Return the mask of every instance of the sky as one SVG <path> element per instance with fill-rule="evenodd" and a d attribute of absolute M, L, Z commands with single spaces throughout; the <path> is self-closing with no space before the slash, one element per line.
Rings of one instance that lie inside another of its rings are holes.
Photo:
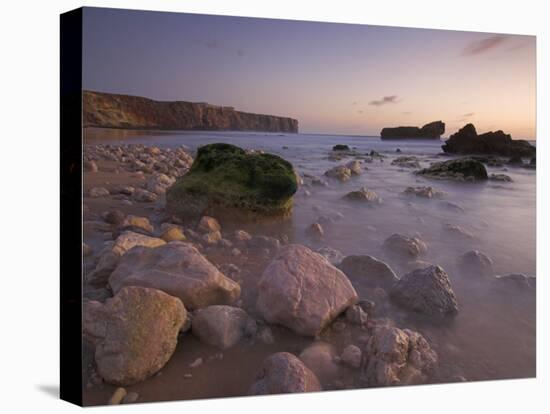
<path fill-rule="evenodd" d="M 446 123 L 446 137 L 467 123 L 474 123 L 478 133 L 501 129 L 516 139 L 536 139 L 536 38 L 531 36 L 283 20 L 93 8 L 85 8 L 83 42 L 83 84 L 85 89 L 141 96 L 163 101 L 182 100 L 232 106 L 242 111 L 298 118 L 300 133 L 378 135 L 382 127 L 420 125 L 440 119 Z"/>

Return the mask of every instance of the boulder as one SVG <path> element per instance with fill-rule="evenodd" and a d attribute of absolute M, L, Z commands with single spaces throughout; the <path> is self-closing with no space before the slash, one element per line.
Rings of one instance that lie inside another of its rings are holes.
<path fill-rule="evenodd" d="M 237 344 L 246 333 L 247 325 L 250 323 L 251 319 L 245 311 L 240 308 L 230 306 L 218 305 L 214 305 L 200 309 L 194 313 L 192 324 L 192 332 L 201 342 L 223 349 L 229 348 Z"/>
<path fill-rule="evenodd" d="M 386 127 L 382 129 L 380 134 L 382 140 L 403 139 L 439 139 L 445 131 L 445 124 L 441 121 L 435 121 L 424 125 L 420 129 L 419 127 L 403 126 L 391 128 Z"/>
<path fill-rule="evenodd" d="M 152 237 L 131 231 L 125 231 L 118 236 L 114 243 L 114 246 L 112 250 L 122 255 L 129 250 L 137 246 L 154 248 L 166 244 L 166 242 L 160 238 Z"/>
<path fill-rule="evenodd" d="M 403 330 L 389 326 L 379 326 L 374 329 L 365 347 L 366 363 L 363 369 L 364 377 L 370 386 L 381 386 L 415 384 L 424 382 L 437 364 L 438 358 L 436 353 L 421 334 L 407 329 Z"/>
<path fill-rule="evenodd" d="M 186 238 L 181 227 L 180 227 L 176 225 L 171 225 L 173 226 L 168 226 L 162 233 L 160 237 L 166 242 L 177 241 L 184 241 L 187 239 Z"/>
<path fill-rule="evenodd" d="M 430 178 L 443 179 L 448 179 L 460 181 L 472 181 L 487 180 L 488 176 L 486 168 L 481 162 L 471 158 L 462 158 L 445 161 L 432 163 L 430 167 L 416 171 L 416 174 Z"/>
<path fill-rule="evenodd" d="M 377 193 L 363 186 L 360 190 L 348 192 L 344 197 L 347 200 L 364 202 L 371 204 L 380 204 L 381 200 Z"/>
<path fill-rule="evenodd" d="M 158 196 L 154 193 L 145 189 L 137 188 L 133 193 L 133 197 L 136 201 L 143 202 L 154 202 L 157 200 Z"/>
<path fill-rule="evenodd" d="M 337 144 L 333 146 L 332 150 L 335 151 L 349 151 L 350 149 L 348 145 L 342 144 Z"/>
<path fill-rule="evenodd" d="M 325 172 L 325 176 L 337 179 L 342 182 L 348 181 L 351 178 L 352 174 L 351 170 L 347 167 L 342 165 L 343 166 L 337 166 L 330 169 Z"/>
<path fill-rule="evenodd" d="M 417 269 L 403 276 L 394 286 L 390 292 L 390 297 L 397 305 L 410 310 L 430 316 L 434 316 L 455 315 L 458 311 L 458 305 L 456 297 L 452 289 L 450 279 L 447 273 L 439 266 L 432 266 L 422 269 Z"/>
<path fill-rule="evenodd" d="M 400 156 L 393 160 L 392 159 L 391 165 L 395 165 L 404 168 L 420 168 L 420 166 L 419 159 L 415 156 Z"/>
<path fill-rule="evenodd" d="M 506 288 L 508 287 L 518 289 L 536 289 L 536 277 L 530 276 L 524 274 L 518 273 L 514 273 L 505 275 L 495 276 L 495 281 L 497 281 L 499 285 Z"/>
<path fill-rule="evenodd" d="M 390 254 L 404 258 L 415 258 L 427 252 L 427 245 L 423 241 L 416 237 L 408 237 L 401 234 L 395 233 L 384 241 L 383 248 Z"/>
<path fill-rule="evenodd" d="M 156 248 L 136 247 L 122 256 L 118 265 L 114 272 L 110 275 L 109 283 L 114 293 L 126 286 L 142 286 L 156 288 L 181 299 L 188 308 L 194 309 L 217 304 L 229 304 L 235 301 L 240 295 L 240 286 L 235 282 L 224 275 L 213 265 L 193 246 L 184 242 L 174 241 Z"/>
<path fill-rule="evenodd" d="M 226 217 L 229 212 L 241 217 L 260 216 L 287 216 L 292 208 L 292 197 L 297 190 L 297 181 L 292 165 L 283 159 L 275 155 L 256 152 L 248 152 L 234 145 L 218 143 L 199 147 L 196 159 L 188 173 L 179 178 L 166 194 L 166 209 L 171 213 L 186 219 L 210 215 L 218 217 Z"/>
<path fill-rule="evenodd" d="M 147 217 L 143 217 L 131 215 L 127 215 L 124 219 L 121 224 L 120 223 L 121 228 L 132 228 L 139 229 L 143 230 L 148 233 L 153 233 L 154 229 L 153 225 L 152 225 Z"/>
<path fill-rule="evenodd" d="M 362 360 L 362 352 L 360 348 L 355 345 L 348 345 L 343 351 L 341 357 L 342 362 L 350 367 L 355 369 L 360 368 Z"/>
<path fill-rule="evenodd" d="M 198 225 L 197 230 L 201 232 L 206 233 L 218 231 L 221 231 L 221 227 L 219 223 L 215 218 L 207 216 L 203 216 L 200 221 Z"/>
<path fill-rule="evenodd" d="M 523 140 L 513 140 L 511 136 L 500 130 L 493 132 L 493 131 L 478 135 L 474 125 L 472 124 L 467 124 L 457 132 L 451 135 L 442 147 L 443 151 L 447 153 L 458 154 L 486 154 L 506 156 L 531 157 L 536 154 L 536 148 L 527 141 Z"/>
<path fill-rule="evenodd" d="M 249 394 L 254 395 L 260 395 L 290 393 L 297 393 L 321 391 L 321 385 L 313 372 L 306 367 L 302 361 L 292 354 L 285 352 L 280 352 L 272 355 L 264 361 L 254 383 L 252 385 L 249 390 Z"/>
<path fill-rule="evenodd" d="M 464 275 L 471 276 L 491 276 L 494 274 L 493 267 L 493 260 L 484 253 L 477 250 L 472 250 L 465 253 L 459 257 L 457 262 L 459 269 Z"/>
<path fill-rule="evenodd" d="M 398 280 L 397 276 L 387 264 L 371 256 L 365 255 L 351 255 L 344 258 L 338 266 L 338 268 L 344 272 L 353 283 L 364 284 L 372 288 L 379 287 L 386 289 L 391 288 Z"/>
<path fill-rule="evenodd" d="M 357 160 L 353 160 L 345 164 L 345 168 L 346 166 L 350 171 L 352 175 L 361 175 L 363 172 L 363 168 L 361 162 Z"/>
<path fill-rule="evenodd" d="M 158 372 L 170 359 L 176 347 L 178 334 L 186 318 L 186 310 L 180 300 L 156 289 L 137 287 L 125 287 L 103 304 L 96 302 L 85 302 L 84 307 L 83 333 L 85 338 L 95 345 L 95 360 L 99 375 L 107 382 L 115 385 L 128 386 L 142 381 Z"/>
<path fill-rule="evenodd" d="M 282 248 L 278 255 L 268 266 L 264 271 L 259 282 L 258 291 L 257 309 L 265 320 L 271 323 L 283 325 L 299 334 L 307 336 L 314 336 L 320 333 L 322 329 L 347 308 L 357 302 L 358 298 L 355 290 L 345 274 L 328 262 L 326 258 L 302 245 L 291 244 Z"/>

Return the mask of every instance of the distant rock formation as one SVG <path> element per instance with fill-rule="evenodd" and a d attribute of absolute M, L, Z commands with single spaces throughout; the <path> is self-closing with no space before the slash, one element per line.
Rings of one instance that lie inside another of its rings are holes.
<path fill-rule="evenodd" d="M 381 132 L 381 139 L 385 140 L 400 139 L 440 139 L 441 135 L 445 132 L 445 124 L 441 121 L 436 121 L 427 124 L 419 128 L 420 127 L 403 126 L 391 128 L 383 128 Z"/>
<path fill-rule="evenodd" d="M 143 97 L 87 91 L 83 91 L 83 127 L 96 127 L 138 129 L 192 130 L 224 130 L 247 131 L 280 132 L 298 133 L 298 121 L 292 118 L 250 113 L 237 111 L 232 107 L 211 105 L 207 103 L 199 103 L 180 101 L 167 102 L 157 101 Z"/>
<path fill-rule="evenodd" d="M 536 148 L 528 142 L 524 140 L 513 140 L 509 134 L 505 134 L 502 130 L 488 132 L 478 135 L 474 125 L 469 123 L 452 135 L 449 138 L 442 147 L 443 151 L 447 153 L 458 154 L 486 154 L 506 156 L 531 157 L 536 154 Z"/>

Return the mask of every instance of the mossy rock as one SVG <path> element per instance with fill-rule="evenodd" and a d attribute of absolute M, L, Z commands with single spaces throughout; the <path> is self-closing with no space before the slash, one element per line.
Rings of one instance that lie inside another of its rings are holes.
<path fill-rule="evenodd" d="M 178 179 L 174 185 L 166 192 L 167 211 L 184 219 L 194 219 L 206 214 L 222 219 L 228 214 L 234 214 L 245 217 L 272 216 L 284 216 L 289 214 L 292 208 L 292 197 L 297 190 L 297 181 L 292 165 L 285 160 L 275 155 L 260 153 L 250 153 L 236 146 L 223 143 L 216 143 L 200 147 L 194 162 L 189 172 Z"/>
<path fill-rule="evenodd" d="M 487 180 L 488 176 L 486 168 L 480 161 L 470 158 L 460 158 L 462 159 L 457 159 L 433 163 L 430 167 L 417 171 L 416 174 L 433 178 L 450 179 L 465 181 Z"/>

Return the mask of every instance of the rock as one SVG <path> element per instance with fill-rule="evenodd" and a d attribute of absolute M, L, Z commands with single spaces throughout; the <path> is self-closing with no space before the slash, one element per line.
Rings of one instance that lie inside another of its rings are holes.
<path fill-rule="evenodd" d="M 339 181 L 343 182 L 348 181 L 351 177 L 352 173 L 350 169 L 348 167 L 344 166 L 337 166 L 325 172 L 325 176 L 338 179 Z"/>
<path fill-rule="evenodd" d="M 335 151 L 349 151 L 350 149 L 348 145 L 342 144 L 337 144 L 333 146 L 332 150 Z"/>
<path fill-rule="evenodd" d="M 125 404 L 129 404 L 137 402 L 139 395 L 137 392 L 129 392 L 123 399 L 122 403 Z"/>
<path fill-rule="evenodd" d="M 503 131 L 489 132 L 479 135 L 478 134 L 473 124 L 467 124 L 457 132 L 451 135 L 442 147 L 444 153 L 461 154 L 488 154 L 506 156 L 533 157 L 536 152 L 536 148 L 527 141 L 523 140 L 513 140 L 509 134 L 505 134 Z"/>
<path fill-rule="evenodd" d="M 495 276 L 495 280 L 502 286 L 518 288 L 529 289 L 536 289 L 536 278 L 534 277 L 523 274 L 513 273 L 515 274 L 510 274 L 498 276 Z"/>
<path fill-rule="evenodd" d="M 307 336 L 315 336 L 337 316 L 347 308 L 357 302 L 357 294 L 345 274 L 333 266 L 322 256 L 301 245 L 292 244 L 283 247 L 279 254 L 268 266 L 264 271 L 259 282 L 257 306 L 258 311 L 266 321 L 285 326 L 299 334 Z"/>
<path fill-rule="evenodd" d="M 269 154 L 247 152 L 240 148 L 229 144 L 211 144 L 200 147 L 192 167 L 188 173 L 178 179 L 166 194 L 166 207 L 168 211 L 184 218 L 199 217 L 208 213 L 217 217 L 227 217 L 228 213 L 241 217 L 260 216 L 287 216 L 292 210 L 292 198 L 298 187 L 295 174 L 291 164 L 278 156 Z"/>
<path fill-rule="evenodd" d="M 238 230 L 234 232 L 234 234 L 233 238 L 235 242 L 241 244 L 245 244 L 251 240 L 252 236 L 247 232 L 243 230 Z"/>
<path fill-rule="evenodd" d="M 454 212 L 463 213 L 465 212 L 465 209 L 461 206 L 455 203 L 450 202 L 446 201 L 442 201 L 444 202 L 441 202 L 441 206 L 445 208 Z"/>
<path fill-rule="evenodd" d="M 274 343 L 275 341 L 272 330 L 267 326 L 265 326 L 257 331 L 257 338 L 262 342 L 269 345 Z"/>
<path fill-rule="evenodd" d="M 254 383 L 252 385 L 249 390 L 249 394 L 256 395 L 310 392 L 321 391 L 321 387 L 319 382 L 314 373 L 310 370 L 295 356 L 286 352 L 280 352 L 272 355 L 264 361 Z"/>
<path fill-rule="evenodd" d="M 89 284 L 93 286 L 103 286 L 108 283 L 108 278 L 115 269 L 119 262 L 121 256 L 120 252 L 108 250 L 102 253 L 99 258 L 98 262 L 96 266 L 92 272 L 86 276 L 86 279 Z"/>
<path fill-rule="evenodd" d="M 472 250 L 465 253 L 458 258 L 458 266 L 461 272 L 466 275 L 471 276 L 491 276 L 494 274 L 493 267 L 493 261 L 485 254 L 477 250 Z"/>
<path fill-rule="evenodd" d="M 189 365 L 190 368 L 196 368 L 202 365 L 203 364 L 203 360 L 202 358 L 198 358 L 195 360 L 190 364 Z"/>
<path fill-rule="evenodd" d="M 84 257 L 87 257 L 92 255 L 93 251 L 93 249 L 87 244 L 83 242 L 82 245 L 82 253 Z"/>
<path fill-rule="evenodd" d="M 445 131 L 445 124 L 441 121 L 435 121 L 424 125 L 420 129 L 419 127 L 403 126 L 392 128 L 383 128 L 380 134 L 382 140 L 401 139 L 439 139 Z"/>
<path fill-rule="evenodd" d="M 356 160 L 354 160 L 345 164 L 345 168 L 346 166 L 350 171 L 352 175 L 361 175 L 363 172 L 363 168 L 360 161 Z"/>
<path fill-rule="evenodd" d="M 203 216 L 200 221 L 198 225 L 197 230 L 204 233 L 208 233 L 212 232 L 221 231 L 221 227 L 219 223 L 215 218 L 206 216 Z"/>
<path fill-rule="evenodd" d="M 114 392 L 110 398 L 107 404 L 108 405 L 116 405 L 121 404 L 121 403 L 126 396 L 127 392 L 125 388 L 119 387 Z"/>
<path fill-rule="evenodd" d="M 161 173 L 154 173 L 147 182 L 146 187 L 147 190 L 158 195 L 165 194 L 166 190 L 176 181 L 175 178 L 170 177 L 165 174 Z"/>
<path fill-rule="evenodd" d="M 179 226 L 174 225 L 165 229 L 162 233 L 160 237 L 166 242 L 168 243 L 172 241 L 183 241 L 187 240 L 182 230 Z"/>
<path fill-rule="evenodd" d="M 474 235 L 470 232 L 461 228 L 460 226 L 448 223 L 444 223 L 443 226 L 443 230 L 452 235 L 468 239 L 473 239 Z"/>
<path fill-rule="evenodd" d="M 112 298 L 107 300 L 104 305 L 98 302 L 85 302 L 83 328 L 85 337 L 95 344 L 95 359 L 98 373 L 106 381 L 115 385 L 128 386 L 142 381 L 158 372 L 168 362 L 176 347 L 178 333 L 186 317 L 186 310 L 180 300 L 156 289 L 131 286 L 123 288 Z"/>
<path fill-rule="evenodd" d="M 392 159 L 391 165 L 395 165 L 404 168 L 420 168 L 420 166 L 419 159 L 415 156 L 400 156 L 393 160 Z"/>
<path fill-rule="evenodd" d="M 385 386 L 403 384 L 412 384 L 424 382 L 437 363 L 438 357 L 423 336 L 416 332 L 407 329 L 403 330 L 389 326 L 380 326 L 375 328 L 366 345 L 366 364 L 364 368 L 364 376 L 370 386 Z"/>
<path fill-rule="evenodd" d="M 318 239 L 322 238 L 324 235 L 324 230 L 320 223 L 313 223 L 307 228 L 306 232 L 309 236 L 313 238 Z"/>
<path fill-rule="evenodd" d="M 267 249 L 270 251 L 275 251 L 279 250 L 280 246 L 280 241 L 275 238 L 267 236 L 253 236 L 248 243 L 248 247 L 255 249 Z"/>
<path fill-rule="evenodd" d="M 114 251 L 122 255 L 123 254 L 134 247 L 138 246 L 145 247 L 157 247 L 166 244 L 166 242 L 160 238 L 152 237 L 138 233 L 130 231 L 125 231 L 118 236 L 114 243 L 113 251 Z"/>
<path fill-rule="evenodd" d="M 343 197 L 348 200 L 366 202 L 370 204 L 377 204 L 381 203 L 381 199 L 379 198 L 378 194 L 372 191 L 365 187 L 363 187 L 359 190 L 349 192 Z"/>
<path fill-rule="evenodd" d="M 407 187 L 403 193 L 407 195 L 412 195 L 417 197 L 421 197 L 430 199 L 443 197 L 444 193 L 432 187 L 428 186 L 420 186 L 416 187 Z"/>
<path fill-rule="evenodd" d="M 94 160 L 90 160 L 88 161 L 84 161 L 83 164 L 83 168 L 85 172 L 98 172 L 98 168 L 97 164 Z"/>
<path fill-rule="evenodd" d="M 123 223 L 124 219 L 126 218 L 126 214 L 120 210 L 115 209 L 113 210 L 109 210 L 107 211 L 102 215 L 104 220 L 108 223 L 117 226 Z"/>
<path fill-rule="evenodd" d="M 202 342 L 217 347 L 223 350 L 231 347 L 238 343 L 244 335 L 250 319 L 251 319 L 245 311 L 239 308 L 230 306 L 215 305 L 199 309 L 194 315 L 192 323 L 192 333 Z"/>
<path fill-rule="evenodd" d="M 136 201 L 143 202 L 154 202 L 157 200 L 158 196 L 154 193 L 144 189 L 138 188 L 134 190 L 133 197 Z"/>
<path fill-rule="evenodd" d="M 141 229 L 148 233 L 153 233 L 154 228 L 147 217 L 143 217 L 131 215 L 127 215 L 124 219 L 120 226 L 122 229 L 127 228 Z"/>
<path fill-rule="evenodd" d="M 355 369 L 360 368 L 362 359 L 362 352 L 360 348 L 355 345 L 348 345 L 343 351 L 341 358 L 342 362 L 343 362 L 350 367 Z"/>
<path fill-rule="evenodd" d="M 513 181 L 511 177 L 505 174 L 496 174 L 492 173 L 494 174 L 490 174 L 489 179 L 494 181 L 507 182 L 511 182 Z"/>
<path fill-rule="evenodd" d="M 312 371 L 322 384 L 325 384 L 329 383 L 338 377 L 341 369 L 335 361 L 337 356 L 335 348 L 331 344 L 324 342 L 316 341 L 301 352 L 299 356 L 300 360 Z"/>
<path fill-rule="evenodd" d="M 359 304 L 355 305 L 349 307 L 346 311 L 345 316 L 346 316 L 346 320 L 353 324 L 361 326 L 367 326 L 368 319 L 368 315 Z"/>
<path fill-rule="evenodd" d="M 202 241 L 208 245 L 215 245 L 219 243 L 222 239 L 222 235 L 221 235 L 220 231 L 214 231 L 207 233 L 203 234 L 202 239 Z"/>
<path fill-rule="evenodd" d="M 416 237 L 408 237 L 401 234 L 395 233 L 385 240 L 383 247 L 386 251 L 397 256 L 415 258 L 427 252 L 427 245 L 423 241 Z"/>
<path fill-rule="evenodd" d="M 338 268 L 344 272 L 352 282 L 367 285 L 372 288 L 381 287 L 385 289 L 390 288 L 398 281 L 398 277 L 387 264 L 371 256 L 365 255 L 351 255 L 344 258 L 338 266 Z"/>
<path fill-rule="evenodd" d="M 410 310 L 430 316 L 455 315 L 458 311 L 458 305 L 456 297 L 452 289 L 450 280 L 448 274 L 439 266 L 431 266 L 424 269 L 418 269 L 403 276 L 394 286 L 390 292 L 390 297 L 397 305 Z"/>
<path fill-rule="evenodd" d="M 445 161 L 432 163 L 430 167 L 416 171 L 416 174 L 430 178 L 445 179 L 449 179 L 461 181 L 469 181 L 488 180 L 487 170 L 481 162 L 471 158 L 462 158 Z"/>
<path fill-rule="evenodd" d="M 109 195 L 110 194 L 109 190 L 103 187 L 94 187 L 89 190 L 88 195 L 93 198 L 105 197 Z"/>
<path fill-rule="evenodd" d="M 318 253 L 325 257 L 331 264 L 336 266 L 337 265 L 341 262 L 344 256 L 341 252 L 337 250 L 330 247 L 325 246 L 318 249 L 317 252 Z"/>
<path fill-rule="evenodd" d="M 166 292 L 181 299 L 188 308 L 194 309 L 217 304 L 229 304 L 235 301 L 240 295 L 240 286 L 217 270 L 196 248 L 189 244 L 182 242 L 174 241 L 156 248 L 136 247 L 123 255 L 117 267 L 108 280 L 113 291 L 117 292 L 125 286 L 141 286 L 152 287 Z"/>

